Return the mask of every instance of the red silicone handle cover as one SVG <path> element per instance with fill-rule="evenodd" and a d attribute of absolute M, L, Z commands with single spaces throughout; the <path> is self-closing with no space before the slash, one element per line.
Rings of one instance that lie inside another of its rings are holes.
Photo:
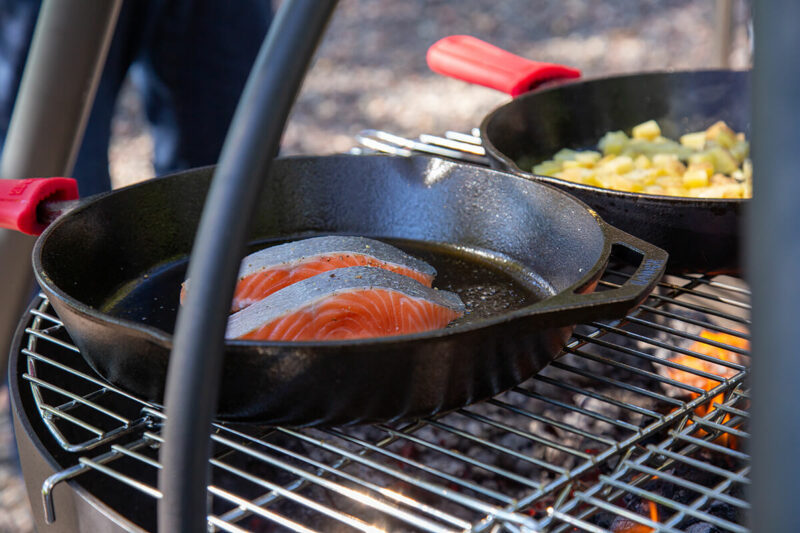
<path fill-rule="evenodd" d="M 581 73 L 577 69 L 557 64 L 537 62 L 516 55 L 478 39 L 467 35 L 456 35 L 443 38 L 432 45 L 427 51 L 427 62 L 431 70 L 441 74 L 498 90 L 515 97 L 530 91 L 546 81 L 579 77 Z"/>
<path fill-rule="evenodd" d="M 55 177 L 51 178 L 0 179 L 0 227 L 19 231 L 32 235 L 38 235 L 47 227 L 37 220 L 37 208 L 43 201 L 63 201 L 74 200 L 78 198 L 77 181 L 71 178 Z"/>

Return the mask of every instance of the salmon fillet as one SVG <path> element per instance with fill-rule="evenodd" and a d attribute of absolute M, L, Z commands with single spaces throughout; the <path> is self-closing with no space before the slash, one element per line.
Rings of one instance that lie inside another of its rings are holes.
<path fill-rule="evenodd" d="M 456 293 L 432 289 L 411 278 L 379 268 L 358 266 L 342 268 L 333 272 L 325 272 L 291 285 L 230 316 L 225 337 L 232 339 L 287 341 L 351 339 L 408 334 L 441 328 L 465 313 L 464 305 Z"/>
<path fill-rule="evenodd" d="M 266 248 L 247 256 L 242 260 L 234 295 L 231 312 L 236 312 L 287 286 L 325 271 L 354 266 L 370 266 L 385 269 L 414 279 L 430 288 L 437 271 L 430 265 L 384 242 L 362 237 L 340 236 L 325 236 L 306 239 Z M 188 279 L 182 286 L 180 299 L 183 303 L 189 284 Z"/>

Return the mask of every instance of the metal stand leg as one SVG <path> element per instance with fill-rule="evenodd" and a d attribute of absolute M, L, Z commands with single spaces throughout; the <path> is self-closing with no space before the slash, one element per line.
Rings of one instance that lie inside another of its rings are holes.
<path fill-rule="evenodd" d="M 100 78 L 122 0 L 45 0 L 41 9 L 0 162 L 0 176 L 4 179 L 66 175 L 71 173 Z M 0 299 L 0 362 L 4 368 L 14 326 L 22 313 L 33 289 L 30 256 L 34 238 L 0 229 L 0 277 L 3 281 L 3 290 Z"/>

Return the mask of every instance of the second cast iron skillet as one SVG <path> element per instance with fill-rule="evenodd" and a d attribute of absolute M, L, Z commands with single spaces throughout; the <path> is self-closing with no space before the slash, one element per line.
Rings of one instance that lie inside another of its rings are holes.
<path fill-rule="evenodd" d="M 742 218 L 748 199 L 701 199 L 622 192 L 532 174 L 532 166 L 550 158 L 562 148 L 582 149 L 595 148 L 600 138 L 608 131 L 623 130 L 630 134 L 631 127 L 651 119 L 658 120 L 664 136 L 675 139 L 684 133 L 701 130 L 720 120 L 750 137 L 750 73 L 744 71 L 718 70 L 646 73 L 576 81 L 580 71 L 559 65 L 535 62 L 512 54 L 469 36 L 451 36 L 437 42 L 428 50 L 428 64 L 439 73 L 506 92 L 515 98 L 483 118 L 480 129 L 483 144 L 492 166 L 559 187 L 590 205 L 609 223 L 665 249 L 670 255 L 669 272 L 739 273 L 741 269 L 740 248 Z"/>

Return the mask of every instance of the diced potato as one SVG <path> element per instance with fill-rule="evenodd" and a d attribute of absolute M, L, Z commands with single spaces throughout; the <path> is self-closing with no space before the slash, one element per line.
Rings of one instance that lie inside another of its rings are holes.
<path fill-rule="evenodd" d="M 556 174 L 556 177 L 570 181 L 574 182 L 583 183 L 585 176 L 591 172 L 586 169 L 579 167 L 574 167 L 570 168 L 566 168 L 561 172 Z"/>
<path fill-rule="evenodd" d="M 634 162 L 636 169 L 648 169 L 653 166 L 652 162 L 646 155 L 640 155 L 635 158 Z"/>
<path fill-rule="evenodd" d="M 633 161 L 630 157 L 626 156 L 619 156 L 603 165 L 603 168 L 611 172 L 618 174 L 623 174 L 630 171 L 634 169 Z"/>
<path fill-rule="evenodd" d="M 690 133 L 684 135 L 680 137 L 680 143 L 684 146 L 690 148 L 694 150 L 703 150 L 705 146 L 706 140 L 706 134 L 705 130 L 700 132 Z"/>
<path fill-rule="evenodd" d="M 594 166 L 601 158 L 602 156 L 599 152 L 591 151 L 584 151 L 578 152 L 575 156 L 575 161 L 576 161 L 583 166 L 588 167 Z"/>
<path fill-rule="evenodd" d="M 634 127 L 632 131 L 632 137 L 635 139 L 653 140 L 661 135 L 661 131 L 658 123 L 654 120 L 650 120 Z"/>
<path fill-rule="evenodd" d="M 749 155 L 749 142 L 742 140 L 737 140 L 729 150 L 731 154 L 737 161 L 740 165 Z"/>
<path fill-rule="evenodd" d="M 532 170 L 533 174 L 547 176 L 551 176 L 558 172 L 560 172 L 562 168 L 561 164 L 553 161 L 546 161 L 534 166 Z"/>
<path fill-rule="evenodd" d="M 559 162 L 563 162 L 569 160 L 574 160 L 575 156 L 578 153 L 575 151 L 570 149 L 564 148 L 558 152 L 553 156 L 553 160 Z"/>
<path fill-rule="evenodd" d="M 713 173 L 714 169 L 713 165 L 708 162 L 699 162 L 697 163 L 690 163 L 687 169 L 687 172 L 694 171 L 700 171 L 705 172 L 707 177 L 711 177 Z"/>
<path fill-rule="evenodd" d="M 732 177 L 726 176 L 722 174 L 714 174 L 710 179 L 710 183 L 713 185 L 726 185 L 737 184 L 737 181 Z"/>
<path fill-rule="evenodd" d="M 722 134 L 727 137 L 733 138 L 735 140 L 736 133 L 723 121 L 718 121 L 706 130 L 707 139 L 710 139 L 719 141 L 719 135 Z"/>
<path fill-rule="evenodd" d="M 598 146 L 604 155 L 610 155 L 608 154 L 616 155 L 620 154 L 629 140 L 628 136 L 622 131 L 612 131 L 605 134 L 599 141 Z"/>
<path fill-rule="evenodd" d="M 662 176 L 655 179 L 655 184 L 659 185 L 665 188 L 676 187 L 682 187 L 683 185 L 682 178 L 677 176 Z"/>
<path fill-rule="evenodd" d="M 659 153 L 654 155 L 652 159 L 653 164 L 657 167 L 666 167 L 672 164 L 672 162 L 679 160 L 675 154 Z"/>
<path fill-rule="evenodd" d="M 658 185 L 649 185 L 644 187 L 643 192 L 647 194 L 661 195 L 665 194 L 665 190 L 662 186 Z"/>
<path fill-rule="evenodd" d="M 708 154 L 712 157 L 712 161 L 715 171 L 725 174 L 730 174 L 738 168 L 738 164 L 732 155 L 726 150 L 720 147 L 717 147 L 710 150 Z"/>
<path fill-rule="evenodd" d="M 717 198 L 752 197 L 752 164 L 748 158 L 749 144 L 743 134 L 737 134 L 721 121 L 704 131 L 685 134 L 680 139 L 680 143 L 662 136 L 659 125 L 653 120 L 635 126 L 632 139 L 620 131 L 608 132 L 599 142 L 600 151 L 562 149 L 552 159 L 532 167 L 535 174 L 554 176 L 571 182 L 630 192 L 688 197 Z"/>
<path fill-rule="evenodd" d="M 683 185 L 689 188 L 702 187 L 708 186 L 709 182 L 709 175 L 703 168 L 696 168 L 688 170 L 683 174 L 682 179 Z"/>

